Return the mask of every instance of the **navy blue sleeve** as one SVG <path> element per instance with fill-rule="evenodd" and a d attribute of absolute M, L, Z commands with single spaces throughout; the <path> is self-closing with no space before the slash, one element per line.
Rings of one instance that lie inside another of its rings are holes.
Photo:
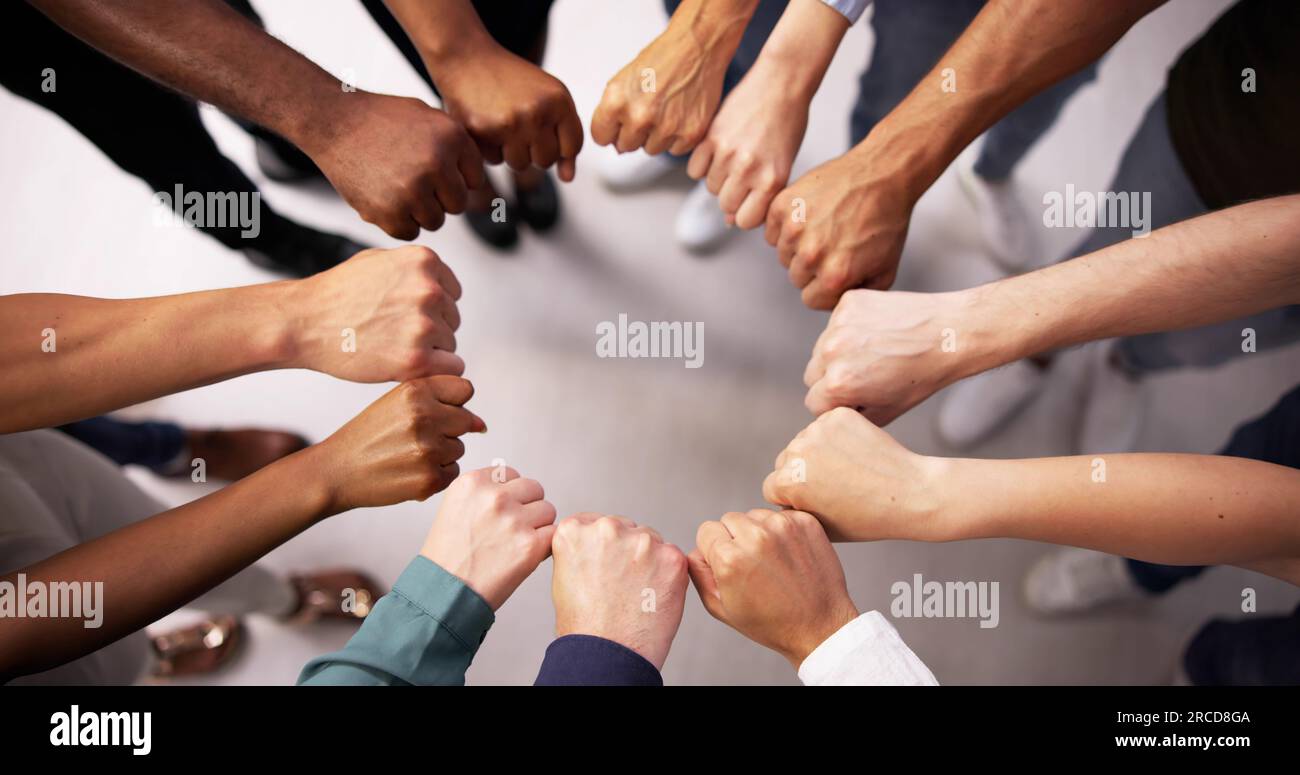
<path fill-rule="evenodd" d="M 534 685 L 541 686 L 662 686 L 662 678 L 657 668 L 638 653 L 616 642 L 589 635 L 568 635 L 553 641 L 548 648 Z"/>

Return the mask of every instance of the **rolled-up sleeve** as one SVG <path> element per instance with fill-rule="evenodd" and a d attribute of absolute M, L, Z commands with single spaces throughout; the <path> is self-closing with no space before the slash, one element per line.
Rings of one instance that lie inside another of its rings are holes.
<path fill-rule="evenodd" d="M 417 556 L 405 569 L 389 593 L 377 602 L 357 633 L 342 650 L 313 659 L 304 668 L 297 682 L 301 685 L 463 685 L 465 673 L 494 619 L 493 611 L 481 597 L 456 577 L 423 556 Z"/>

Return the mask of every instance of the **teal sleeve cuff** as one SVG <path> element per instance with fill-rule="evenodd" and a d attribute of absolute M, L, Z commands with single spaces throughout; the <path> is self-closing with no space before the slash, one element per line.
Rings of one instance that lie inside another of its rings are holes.
<path fill-rule="evenodd" d="M 303 670 L 299 684 L 425 685 L 434 684 L 464 684 L 464 675 L 494 619 L 490 606 L 461 580 L 425 557 L 417 555 L 400 575 L 389 594 L 379 600 L 357 633 L 342 650 L 312 660 Z"/>
<path fill-rule="evenodd" d="M 477 650 L 494 621 L 494 613 L 486 601 L 457 577 L 422 555 L 417 555 L 408 565 L 393 585 L 392 594 L 399 595 L 411 604 L 439 622 L 454 637 L 473 651 Z"/>

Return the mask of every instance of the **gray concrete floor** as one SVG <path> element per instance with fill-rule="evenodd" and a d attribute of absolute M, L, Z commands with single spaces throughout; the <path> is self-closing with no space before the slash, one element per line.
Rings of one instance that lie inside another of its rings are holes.
<path fill-rule="evenodd" d="M 565 222 L 551 240 L 527 237 L 517 254 L 502 257 L 480 246 L 461 222 L 421 238 L 456 270 L 465 288 L 460 346 L 478 391 L 472 405 L 493 431 L 468 441 L 463 467 L 480 467 L 499 457 L 542 482 L 559 511 L 600 510 L 631 515 L 687 548 L 700 521 L 761 504 L 759 485 L 777 451 L 810 419 L 802 405 L 801 371 L 826 316 L 803 308 L 761 235 L 743 233 L 715 257 L 694 258 L 673 245 L 668 229 L 686 185 L 682 180 L 641 196 L 607 194 L 592 173 L 589 144 L 575 183 L 565 188 Z M 1288 610 L 1300 597 L 1292 587 L 1240 570 L 1218 569 L 1156 602 L 1079 619 L 1047 621 L 1031 616 L 1017 597 L 1022 573 L 1047 547 L 1008 539 L 941 545 L 892 542 L 839 547 L 858 606 L 888 610 L 890 585 L 920 572 L 926 579 L 1001 581 L 1001 626 L 984 631 L 972 619 L 897 620 L 904 637 L 944 683 L 1160 683 L 1168 680 L 1183 642 L 1209 617 L 1238 615 L 1242 587 L 1258 590 L 1261 612 Z M 59 119 L 1 92 L 0 167 L 6 170 L 0 225 L 4 291 L 54 291 L 113 297 L 154 295 L 265 281 L 270 277 L 196 232 L 154 227 L 148 188 L 121 172 Z M 1036 208 L 1044 190 L 1105 188 L 1128 138 L 1176 54 L 1228 4 L 1225 0 L 1176 0 L 1139 24 L 1104 62 L 1099 82 L 1077 95 L 1056 127 L 1019 170 L 1027 205 Z M 1213 372 L 1176 374 L 1154 380 L 1141 446 L 1150 450 L 1213 452 L 1237 423 L 1260 412 L 1300 379 L 1295 349 L 1252 356 Z M 386 390 L 296 371 L 256 375 L 166 398 L 133 411 L 199 425 L 281 425 L 321 439 Z M 585 120 L 594 108 L 605 80 L 663 26 L 658 0 L 560 0 L 553 13 L 549 68 L 569 86 Z M 354 1 L 260 3 L 270 29 L 336 74 L 351 69 L 363 88 L 428 98 L 426 89 Z M 391 582 L 418 548 L 438 503 L 433 501 L 339 515 L 272 553 L 265 562 L 286 571 L 324 565 L 355 564 Z M 973 213 L 949 172 L 922 200 L 913 222 L 899 287 L 924 291 L 964 287 L 998 276 L 981 252 Z M 795 683 L 786 663 L 709 618 L 692 595 L 664 677 L 668 683 Z M 531 682 L 553 628 L 548 562 L 506 604 L 468 675 L 472 684 Z M 624 312 L 635 319 L 704 321 L 705 367 L 691 371 L 672 361 L 601 360 L 594 355 L 594 325 Z M 253 620 L 250 648 L 216 683 L 289 683 L 308 658 L 345 643 L 348 628 L 299 629 Z M 847 115 L 872 38 L 864 23 L 850 32 L 817 98 L 797 172 L 842 152 L 847 141 Z M 1019 422 L 975 453 L 989 458 L 1068 453 L 1075 424 L 1071 368 L 1065 368 Z M 265 183 L 267 201 L 289 216 L 381 245 L 395 244 L 330 194 Z M 936 398 L 890 426 L 899 439 L 922 453 L 945 453 L 932 431 Z M 213 110 L 204 114 L 223 149 L 260 182 L 248 137 Z M 200 496 L 201 487 L 162 483 L 135 472 L 140 483 L 172 504 Z M 1061 255 L 1080 237 L 1076 230 L 1044 232 L 1044 261 Z"/>

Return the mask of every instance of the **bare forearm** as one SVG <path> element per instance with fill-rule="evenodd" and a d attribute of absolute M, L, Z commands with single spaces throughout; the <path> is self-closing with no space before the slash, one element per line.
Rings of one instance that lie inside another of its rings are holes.
<path fill-rule="evenodd" d="M 385 0 L 385 4 L 399 22 L 424 61 L 434 79 L 438 79 L 439 71 L 458 62 L 473 67 L 473 59 L 484 49 L 498 47 L 485 28 L 469 0 Z"/>
<path fill-rule="evenodd" d="M 291 356 L 289 282 L 257 286 L 143 299 L 111 300 L 54 294 L 22 294 L 0 298 L 0 369 L 6 376 L 0 383 L 0 434 L 51 426 L 282 364 Z"/>
<path fill-rule="evenodd" d="M 767 81 L 775 88 L 782 88 L 799 96 L 804 102 L 811 102 L 849 26 L 846 18 L 821 0 L 794 0 L 786 8 L 760 54 L 754 66 L 755 70 L 766 70 L 770 75 Z"/>
<path fill-rule="evenodd" d="M 950 526 L 952 539 L 1007 537 L 1089 548 L 1152 562 L 1172 564 L 1232 564 L 1270 566 L 1273 562 L 1300 556 L 1300 471 L 1264 462 L 1232 457 L 1173 454 L 1121 454 L 1023 460 L 947 460 L 936 475 L 942 525 Z"/>
<path fill-rule="evenodd" d="M 81 618 L 7 618 L 0 621 L 0 681 L 54 667 L 92 652 L 161 618 L 226 580 L 274 548 L 333 512 L 325 453 L 319 445 L 283 459 L 242 480 L 205 497 L 65 551 L 29 567 L 12 572 L 2 579 L 13 584 L 21 572 L 27 583 L 102 582 L 101 627 L 88 629 Z"/>
<path fill-rule="evenodd" d="M 1185 221 L 1066 262 L 969 291 L 975 348 L 989 351 L 975 359 L 981 369 L 1045 351 L 1106 338 L 1181 329 L 1225 321 L 1300 302 L 1300 196 L 1289 196 L 1254 202 Z"/>
<path fill-rule="evenodd" d="M 178 91 L 270 128 L 311 153 L 327 142 L 337 118 L 336 107 L 345 96 L 339 82 L 315 64 L 253 24 L 219 0 L 191 0 L 182 4 L 167 0 L 133 0 L 127 3 L 110 0 L 30 0 L 38 9 L 73 34 L 122 63 Z"/>
<path fill-rule="evenodd" d="M 876 158 L 895 159 L 899 186 L 914 199 L 919 198 L 967 145 L 993 124 L 1033 96 L 1099 58 L 1138 20 L 1166 0 L 991 0 L 938 63 L 852 153 L 865 152 Z M 948 74 L 955 80 L 954 88 L 942 88 Z"/>
<path fill-rule="evenodd" d="M 669 29 L 677 29 L 686 34 L 705 50 L 729 61 L 739 44 L 745 29 L 757 8 L 758 0 L 684 0 L 670 18 Z"/>

